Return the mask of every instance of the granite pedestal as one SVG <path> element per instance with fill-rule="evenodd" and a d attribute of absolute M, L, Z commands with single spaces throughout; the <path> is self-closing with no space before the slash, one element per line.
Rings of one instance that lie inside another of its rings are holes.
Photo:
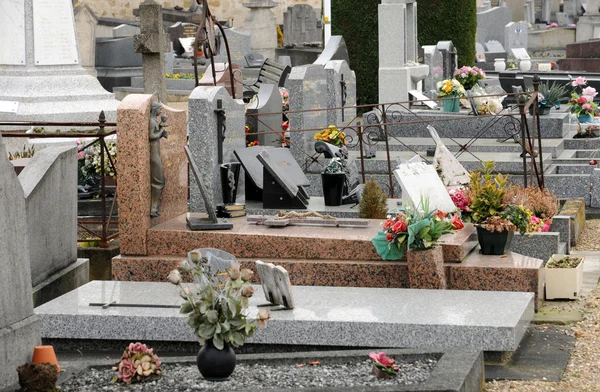
<path fill-rule="evenodd" d="M 455 291 L 318 287 L 294 286 L 293 290 L 297 308 L 287 311 L 272 311 L 268 327 L 259 330 L 249 343 L 300 345 L 328 345 L 358 347 L 423 348 L 472 348 L 485 351 L 515 351 L 533 316 L 533 295 L 529 293 L 508 293 Z M 179 311 L 180 298 L 177 287 L 166 283 L 103 282 L 95 281 L 35 309 L 42 321 L 44 338 L 71 339 L 192 342 L 198 340 Z M 256 285 L 254 297 L 250 298 L 250 317 L 256 317 L 260 305 L 267 303 L 260 287 Z M 120 305 L 142 305 L 121 307 L 89 306 L 90 303 L 113 303 Z"/>

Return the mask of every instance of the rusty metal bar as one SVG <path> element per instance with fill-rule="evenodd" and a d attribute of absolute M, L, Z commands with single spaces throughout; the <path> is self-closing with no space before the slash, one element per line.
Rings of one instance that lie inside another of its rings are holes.
<path fill-rule="evenodd" d="M 387 125 L 383 126 L 385 137 L 386 151 L 387 155 L 388 177 L 389 181 L 390 191 L 391 198 L 394 198 L 394 189 L 392 175 L 391 163 L 391 159 L 389 145 L 389 138 L 388 134 Z M 384 105 L 381 105 L 382 115 L 382 119 L 384 122 L 384 124 L 387 123 L 387 117 Z"/>
<path fill-rule="evenodd" d="M 366 182 L 365 169 L 364 160 L 363 141 L 363 137 L 361 123 L 359 122 L 356 124 L 358 125 L 357 130 L 357 135 L 359 139 L 360 156 L 361 166 L 361 172 L 362 176 L 363 184 Z"/>

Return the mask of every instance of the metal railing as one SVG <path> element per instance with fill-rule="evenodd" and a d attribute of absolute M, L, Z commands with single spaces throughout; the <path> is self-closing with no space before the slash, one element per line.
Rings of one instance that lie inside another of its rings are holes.
<path fill-rule="evenodd" d="M 118 221 L 113 221 L 112 219 L 116 204 L 118 187 L 116 187 L 110 210 L 107 216 L 107 211 L 106 172 L 105 170 L 106 158 L 112 170 L 116 175 L 116 167 L 114 162 L 110 155 L 105 138 L 116 134 L 116 130 L 106 131 L 105 127 L 116 127 L 116 123 L 106 122 L 104 111 L 99 114 L 98 122 L 54 122 L 32 121 L 4 121 L 0 122 L 0 127 L 4 128 L 13 126 L 21 128 L 24 127 L 60 127 L 99 128 L 96 132 L 77 131 L 46 133 L 27 133 L 21 130 L 17 131 L 13 131 L 9 130 L 0 132 L 2 137 L 11 138 L 49 139 L 58 138 L 95 138 L 92 141 L 80 147 L 77 152 L 83 151 L 99 142 L 100 146 L 100 165 L 101 169 L 100 178 L 100 190 L 101 220 L 84 220 L 78 217 L 78 226 L 93 238 L 78 239 L 78 242 L 99 242 L 101 247 L 105 248 L 109 246 L 109 241 L 118 237 L 118 231 L 112 234 L 109 233 L 110 226 L 118 225 Z M 91 225 L 101 225 L 101 231 L 98 233 L 90 228 Z"/>

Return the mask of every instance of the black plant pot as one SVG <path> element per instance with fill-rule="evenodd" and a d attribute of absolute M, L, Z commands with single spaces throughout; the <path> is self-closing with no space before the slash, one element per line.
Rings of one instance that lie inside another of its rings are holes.
<path fill-rule="evenodd" d="M 538 104 L 538 108 L 537 111 L 539 115 L 546 115 L 550 114 L 550 110 L 555 106 L 550 106 Z M 529 112 L 532 116 L 533 115 L 533 105 L 529 107 Z"/>
<path fill-rule="evenodd" d="M 324 204 L 327 206 L 340 206 L 342 203 L 342 201 L 346 177 L 344 173 L 331 174 L 323 173 L 321 175 L 322 181 L 324 200 Z"/>
<path fill-rule="evenodd" d="M 476 226 L 481 255 L 503 255 L 510 247 L 514 233 L 506 231 L 500 232 L 491 232 L 479 226 Z"/>
<path fill-rule="evenodd" d="M 197 357 L 197 367 L 204 378 L 209 381 L 223 381 L 227 380 L 234 370 L 236 365 L 236 355 L 233 349 L 226 342 L 222 351 L 215 348 L 211 339 L 206 341 L 204 345 L 200 350 Z"/>
<path fill-rule="evenodd" d="M 220 167 L 221 180 L 223 203 L 226 204 L 232 204 L 236 202 L 237 192 L 239 181 L 241 163 L 237 162 L 233 162 L 229 163 L 223 164 Z"/>

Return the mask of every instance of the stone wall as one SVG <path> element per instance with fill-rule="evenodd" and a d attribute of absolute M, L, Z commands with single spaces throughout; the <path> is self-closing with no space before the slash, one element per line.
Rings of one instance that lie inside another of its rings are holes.
<path fill-rule="evenodd" d="M 133 9 L 138 8 L 140 3 L 144 0 L 81 0 L 85 3 L 88 4 L 99 17 L 106 17 L 128 19 L 136 19 L 133 15 Z M 216 16 L 219 20 L 233 19 L 233 26 L 239 28 L 244 28 L 244 21 L 249 10 L 241 5 L 246 1 L 232 0 L 216 0 L 209 3 L 212 14 Z M 321 8 L 321 0 L 280 0 L 277 7 L 273 8 L 278 24 L 283 24 L 283 13 L 288 7 L 297 4 L 308 4 L 317 9 Z M 155 0 L 166 8 L 172 8 L 175 6 L 180 6 L 186 9 L 190 6 L 191 0 Z"/>

